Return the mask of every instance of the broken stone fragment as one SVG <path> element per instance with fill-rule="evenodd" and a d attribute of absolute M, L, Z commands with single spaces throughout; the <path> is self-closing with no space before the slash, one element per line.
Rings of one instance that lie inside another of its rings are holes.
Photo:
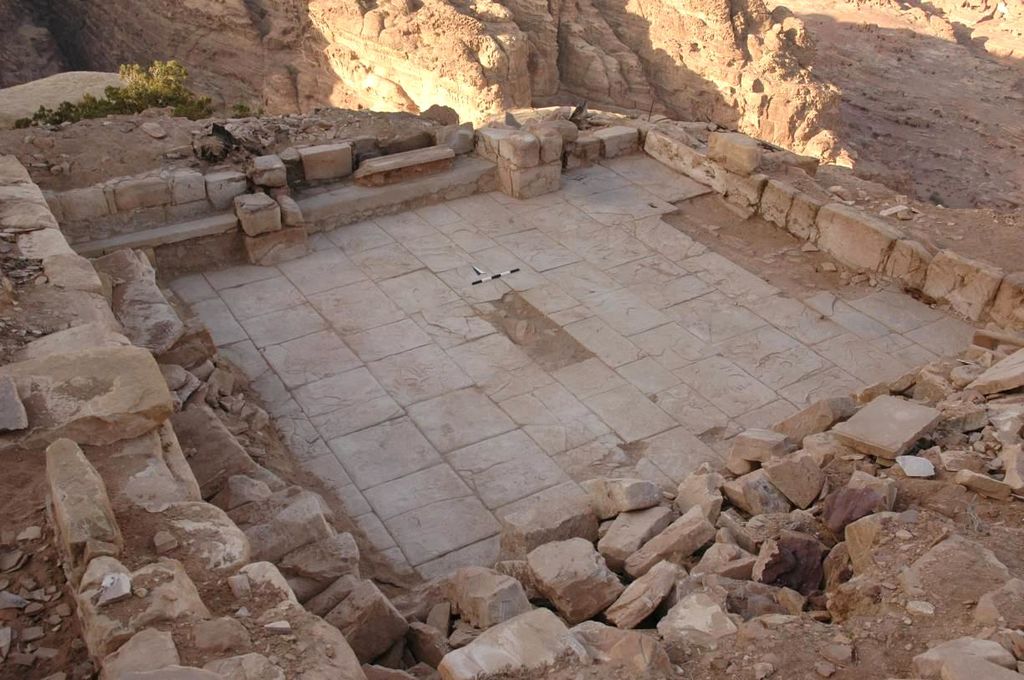
<path fill-rule="evenodd" d="M 822 561 L 827 551 L 824 545 L 813 536 L 785 530 L 778 539 L 769 539 L 762 546 L 752 571 L 752 578 L 762 583 L 790 588 L 806 596 L 820 589 L 823 576 Z"/>
<path fill-rule="evenodd" d="M 738 629 L 720 602 L 707 593 L 698 591 L 688 594 L 670 609 L 668 613 L 657 625 L 658 633 L 666 643 L 684 644 L 714 648 L 720 639 L 735 634 Z"/>
<path fill-rule="evenodd" d="M 771 483 L 765 469 L 759 469 L 727 482 L 723 485 L 722 490 L 724 494 L 732 504 L 744 512 L 752 516 L 765 513 L 786 512 L 790 511 L 790 504 L 786 497 Z"/>
<path fill-rule="evenodd" d="M 442 680 L 474 680 L 480 676 L 486 676 L 502 672 L 525 673 L 546 667 L 559 660 L 565 659 L 584 664 L 590 659 L 582 645 L 575 639 L 562 621 L 548 609 L 536 609 L 511 619 L 484 632 L 466 646 L 448 653 L 438 667 Z"/>
<path fill-rule="evenodd" d="M 372 581 L 364 580 L 337 606 L 325 615 L 324 619 L 342 632 L 356 656 L 363 663 L 369 662 L 389 649 L 393 643 L 405 636 L 408 629 L 408 622 Z"/>
<path fill-rule="evenodd" d="M 319 583 L 330 583 L 345 575 L 359 576 L 359 567 L 360 553 L 355 540 L 351 534 L 346 532 L 327 537 L 302 547 L 284 556 L 279 564 L 280 569 L 286 573 L 311 579 Z"/>
<path fill-rule="evenodd" d="M 408 645 L 415 658 L 434 668 L 438 666 L 443 658 L 450 650 L 447 637 L 447 633 L 443 633 L 432 626 L 418 622 L 412 622 L 407 635 Z"/>
<path fill-rule="evenodd" d="M 691 571 L 691 575 L 715 574 L 734 579 L 743 580 L 751 578 L 757 558 L 737 545 L 729 543 L 715 543 L 705 551 L 700 560 Z"/>
<path fill-rule="evenodd" d="M 16 385 L 11 378 L 7 376 L 0 378 L 0 431 L 14 431 L 28 428 L 28 417 L 24 407 L 18 395 Z"/>
<path fill-rule="evenodd" d="M 695 506 L 699 506 L 709 521 L 713 523 L 717 521 L 723 500 L 721 489 L 726 480 L 719 473 L 708 470 L 698 470 L 688 475 L 679 485 L 674 502 L 675 506 L 681 513 L 685 513 Z"/>
<path fill-rule="evenodd" d="M 592 661 L 598 664 L 611 663 L 634 671 L 638 677 L 656 677 L 671 673 L 671 663 L 665 649 L 653 636 L 639 631 L 623 630 L 605 625 L 596 621 L 587 621 L 573 627 L 570 632 L 582 645 Z"/>
<path fill-rule="evenodd" d="M 516 579 L 482 567 L 464 567 L 455 572 L 451 579 L 450 599 L 462 619 L 479 628 L 489 628 L 528 611 L 532 608 L 522 585 Z"/>
<path fill-rule="evenodd" d="M 699 507 L 694 507 L 689 511 L 647 542 L 635 553 L 626 560 L 625 571 L 635 579 L 647 573 L 654 565 L 664 560 L 676 563 L 680 563 L 714 538 L 716 528 L 708 521 Z"/>
<path fill-rule="evenodd" d="M 613 520 L 605 533 L 598 542 L 597 547 L 611 570 L 620 571 L 624 568 L 626 560 L 654 536 L 666 528 L 676 517 L 669 507 L 655 506 L 648 509 L 622 513 Z"/>
<path fill-rule="evenodd" d="M 522 559 L 535 548 L 546 543 L 578 537 L 593 542 L 598 539 L 598 519 L 586 496 L 570 496 L 541 501 L 521 511 L 509 513 L 502 518 L 501 553 L 503 559 Z"/>
<path fill-rule="evenodd" d="M 1024 629 L 1024 580 L 1013 578 L 1000 587 L 984 594 L 979 600 L 974 612 L 974 617 L 976 621 L 984 625 L 993 625 L 1015 629 Z"/>
<path fill-rule="evenodd" d="M 892 506 L 887 505 L 886 499 L 876 489 L 863 487 L 855 488 L 848 485 L 837 490 L 827 496 L 822 507 L 822 521 L 830 530 L 837 534 L 842 532 L 851 524 L 866 516 L 886 510 Z"/>
<path fill-rule="evenodd" d="M 1016 662 L 1013 655 L 996 642 L 992 641 L 969 637 L 963 637 L 938 644 L 927 651 L 914 657 L 913 662 L 914 669 L 923 678 L 938 678 L 947 661 L 960 658 L 971 657 L 1006 668 L 1016 668 Z M 974 675 L 974 680 L 989 677 L 984 675 Z"/>
<path fill-rule="evenodd" d="M 832 431 L 846 444 L 864 453 L 892 460 L 905 453 L 920 439 L 927 434 L 941 418 L 941 413 L 936 409 L 893 396 L 884 395 L 874 399 L 849 419 L 835 426 Z"/>
<path fill-rule="evenodd" d="M 255 185 L 268 187 L 282 187 L 287 185 L 287 170 L 281 158 L 276 155 L 266 155 L 252 158 L 252 164 L 249 175 Z"/>
<path fill-rule="evenodd" d="M 1000 459 L 1003 465 L 1004 475 L 1003 482 L 1015 492 L 1020 494 L 1024 489 L 1024 448 L 1019 444 L 1004 447 L 1000 455 Z"/>
<path fill-rule="evenodd" d="M 245 475 L 231 475 L 222 489 L 210 502 L 226 511 L 232 510 L 246 503 L 262 501 L 270 497 L 272 493 L 270 488 L 264 481 L 254 479 Z"/>
<path fill-rule="evenodd" d="M 618 478 L 609 479 L 599 478 L 582 482 L 581 486 L 589 495 L 593 507 L 600 520 L 609 519 L 623 512 L 645 509 L 656 505 L 662 500 L 661 492 L 657 485 L 647 480 Z"/>
<path fill-rule="evenodd" d="M 237 678 L 241 680 L 286 680 L 284 673 L 280 668 L 272 663 L 266 656 L 256 653 L 249 653 L 208 662 L 202 667 L 206 670 L 216 673 L 224 678 Z"/>
<path fill-rule="evenodd" d="M 124 673 L 152 670 L 180 664 L 180 658 L 171 634 L 151 628 L 146 628 L 135 634 L 116 651 L 102 660 L 103 673 L 105 677 L 120 678 Z"/>
<path fill-rule="evenodd" d="M 784 434 L 793 442 L 802 442 L 805 437 L 827 431 L 839 421 L 847 419 L 855 413 L 857 408 L 856 403 L 851 397 L 834 397 L 820 400 L 779 422 L 772 427 L 774 431 Z"/>
<path fill-rule="evenodd" d="M 825 481 L 825 477 L 812 454 L 799 451 L 787 456 L 765 463 L 763 468 L 770 482 L 790 500 L 793 504 L 802 509 L 809 507 L 818 497 Z"/>
<path fill-rule="evenodd" d="M 292 633 L 291 624 L 286 620 L 279 620 L 277 621 L 273 621 L 264 625 L 263 629 L 270 633 L 283 635 Z"/>
<path fill-rule="evenodd" d="M 654 612 L 671 591 L 682 568 L 674 563 L 663 561 L 654 566 L 645 574 L 629 585 L 609 608 L 604 613 L 605 618 L 618 628 L 629 629 L 637 627 L 640 623 Z"/>
<path fill-rule="evenodd" d="M 925 458 L 917 456 L 905 456 L 896 457 L 896 463 L 905 475 L 909 477 L 926 478 L 933 477 L 935 473 L 934 465 L 930 461 Z"/>
<path fill-rule="evenodd" d="M 204 621 L 198 622 L 192 626 L 192 634 L 193 644 L 201 651 L 212 653 L 220 653 L 239 652 L 250 647 L 252 643 L 247 629 L 236 619 L 229 617 L 222 617 Z"/>
<path fill-rule="evenodd" d="M 606 608 L 618 598 L 624 588 L 615 574 L 608 569 L 602 557 L 588 540 L 576 538 L 540 546 L 529 553 L 527 560 L 539 591 L 552 602 L 569 623 L 577 623 L 592 617 Z"/>
<path fill-rule="evenodd" d="M 970 490 L 987 497 L 999 500 L 1004 500 L 1009 498 L 1013 490 L 1008 484 L 992 478 L 987 475 L 964 469 L 957 472 L 954 478 L 954 482 Z"/>
<path fill-rule="evenodd" d="M 758 464 L 762 464 L 770 460 L 783 456 L 793 449 L 793 445 L 786 435 L 771 430 L 759 429 L 749 429 L 734 437 L 726 464 L 727 469 L 737 475 L 741 475 L 751 472 Z"/>
<path fill-rule="evenodd" d="M 941 597 L 940 607 L 945 603 L 959 603 L 978 600 L 982 595 L 1005 584 L 1010 577 L 1010 571 L 988 548 L 955 534 L 931 548 L 899 574 L 899 581 L 907 595 L 916 599 Z M 853 553 L 851 544 L 851 558 Z"/>
<path fill-rule="evenodd" d="M 722 132 L 713 132 L 708 135 L 708 157 L 713 160 L 722 163 L 727 170 L 744 176 L 749 175 L 756 171 L 761 165 L 762 151 L 758 141 L 742 133 Z"/>
<path fill-rule="evenodd" d="M 177 539 L 169 532 L 165 530 L 160 530 L 154 534 L 153 539 L 154 548 L 157 554 L 164 554 L 176 548 L 179 544 Z"/>

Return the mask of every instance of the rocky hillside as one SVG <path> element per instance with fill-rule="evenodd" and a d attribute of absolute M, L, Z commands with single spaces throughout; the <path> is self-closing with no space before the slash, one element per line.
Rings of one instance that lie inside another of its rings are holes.
<path fill-rule="evenodd" d="M 112 71 L 121 63 L 176 58 L 189 67 L 198 88 L 228 106 L 241 102 L 275 112 L 306 110 L 328 103 L 344 107 L 419 111 L 435 104 L 448 104 L 465 120 L 479 121 L 504 109 L 540 103 L 589 101 L 596 104 L 662 112 L 684 119 L 709 119 L 797 149 L 826 154 L 832 150 L 838 92 L 812 80 L 806 67 L 813 50 L 800 21 L 780 8 L 770 14 L 763 1 L 689 0 L 680 3 L 661 0 L 515 0 L 469 3 L 458 0 L 383 0 L 372 4 L 350 0 L 241 0 L 205 1 L 53 0 L 33 4 L 34 14 L 27 12 L 23 0 L 0 0 L 0 16 L 11 15 L 15 33 L 36 32 L 45 24 L 69 68 Z M 14 69 L 16 82 L 53 72 L 48 60 Z M 0 53 L 5 72 L 15 57 Z"/>

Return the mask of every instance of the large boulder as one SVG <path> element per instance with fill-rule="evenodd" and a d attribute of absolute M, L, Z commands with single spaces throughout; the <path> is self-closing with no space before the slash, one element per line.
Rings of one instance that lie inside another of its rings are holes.
<path fill-rule="evenodd" d="M 507 514 L 502 518 L 501 553 L 503 559 L 521 559 L 535 548 L 546 543 L 579 537 L 592 542 L 598 539 L 598 519 L 586 496 L 568 496 L 538 502 L 525 509 Z"/>
<path fill-rule="evenodd" d="M 624 588 L 618 578 L 608 568 L 601 556 L 589 541 L 577 538 L 543 545 L 530 552 L 527 558 L 528 563 L 539 591 L 556 606 L 569 623 L 577 623 L 592 617 L 602 611 L 618 598 Z"/>
<path fill-rule="evenodd" d="M 486 629 L 526 612 L 532 608 L 522 585 L 516 579 L 482 567 L 464 567 L 455 572 L 450 581 L 450 599 L 461 618 L 477 628 Z"/>
<path fill-rule="evenodd" d="M 357 658 L 364 663 L 368 662 L 387 651 L 394 642 L 404 637 L 408 629 L 408 622 L 372 581 L 364 580 L 338 605 L 323 618 L 341 631 Z"/>

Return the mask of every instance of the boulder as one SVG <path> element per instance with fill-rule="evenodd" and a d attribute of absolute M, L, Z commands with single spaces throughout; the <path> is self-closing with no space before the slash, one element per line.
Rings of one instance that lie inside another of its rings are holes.
<path fill-rule="evenodd" d="M 275 565 L 269 562 L 257 561 L 249 564 L 239 570 L 239 574 L 245 577 L 243 589 L 245 595 L 253 597 L 258 601 L 267 600 L 278 603 L 283 602 L 290 602 L 298 604 L 297 598 L 284 577 Z"/>
<path fill-rule="evenodd" d="M 324 620 L 339 629 L 361 663 L 369 662 L 385 652 L 398 640 L 404 637 L 408 629 L 408 622 L 372 581 L 364 580 L 338 605 L 324 616 Z"/>
<path fill-rule="evenodd" d="M 681 513 L 685 513 L 695 506 L 700 507 L 706 518 L 713 523 L 717 521 L 723 500 L 721 488 L 725 482 L 724 477 L 716 472 L 700 469 L 688 475 L 678 486 L 676 497 L 674 501 L 675 506 Z"/>
<path fill-rule="evenodd" d="M 78 325 L 40 337 L 28 343 L 15 357 L 19 361 L 44 358 L 82 350 L 100 347 L 122 347 L 131 345 L 130 341 L 122 334 L 113 330 L 102 323 L 95 322 Z"/>
<path fill-rule="evenodd" d="M 611 479 L 600 478 L 582 482 L 581 487 L 588 493 L 598 519 L 603 520 L 611 518 L 623 512 L 646 509 L 658 504 L 662 498 L 660 489 L 655 483 L 646 480 L 618 478 Z"/>
<path fill-rule="evenodd" d="M 156 670 L 128 672 L 120 676 L 119 680 L 223 680 L 220 675 L 200 668 L 175 665 Z"/>
<path fill-rule="evenodd" d="M 733 505 L 749 515 L 757 515 L 765 513 L 788 512 L 790 508 L 790 504 L 786 497 L 771 483 L 765 470 L 759 469 L 725 483 L 722 488 L 723 493 Z"/>
<path fill-rule="evenodd" d="M 682 568 L 675 564 L 663 561 L 658 563 L 645 574 L 629 585 L 604 613 L 605 618 L 618 628 L 627 629 L 635 628 L 656 610 L 670 593 Z"/>
<path fill-rule="evenodd" d="M 140 347 L 101 347 L 67 354 L 19 362 L 0 367 L 0 376 L 13 379 L 28 413 L 29 429 L 0 436 L 0 450 L 6 445 L 43 446 L 64 437 L 84 445 L 104 445 L 142 435 L 163 423 L 173 412 L 172 399 L 162 375 L 150 352 Z"/>
<path fill-rule="evenodd" d="M 624 589 L 617 576 L 609 570 L 602 557 L 588 540 L 576 538 L 543 545 L 530 552 L 527 558 L 528 563 L 538 589 L 558 610 L 569 623 L 577 623 L 592 617 L 606 608 L 617 599 Z"/>
<path fill-rule="evenodd" d="M 763 544 L 753 567 L 752 578 L 761 583 L 789 588 L 807 596 L 821 589 L 823 574 L 822 562 L 827 550 L 824 545 L 813 536 L 785 530 L 779 538 L 766 540 Z"/>
<path fill-rule="evenodd" d="M 919 439 L 928 434 L 941 419 L 941 413 L 936 409 L 890 395 L 883 395 L 874 399 L 849 419 L 835 426 L 832 431 L 844 443 L 861 452 L 891 460 L 907 452 Z"/>
<path fill-rule="evenodd" d="M 479 676 L 507 672 L 529 673 L 538 671 L 560 660 L 571 659 L 584 664 L 589 658 L 584 648 L 559 618 L 548 609 L 534 609 L 487 630 L 466 646 L 448 653 L 444 658 L 438 668 L 442 680 L 474 680 Z"/>
<path fill-rule="evenodd" d="M 651 635 L 637 631 L 614 628 L 595 621 L 587 621 L 573 627 L 570 632 L 583 647 L 591 660 L 597 664 L 612 663 L 636 673 L 636 677 L 654 677 L 671 674 L 672 666 L 664 647 Z"/>
<path fill-rule="evenodd" d="M 878 491 L 870 488 L 853 488 L 845 486 L 828 495 L 822 507 L 822 522 L 832 531 L 838 534 L 844 531 L 851 524 L 867 516 L 886 510 L 885 500 Z"/>
<path fill-rule="evenodd" d="M 1019 666 L 1013 670 L 1009 670 L 999 665 L 971 655 L 946 659 L 942 669 L 941 676 L 943 680 L 976 680 L 981 677 L 990 680 L 1019 680 L 1021 674 L 1016 671 Z"/>
<path fill-rule="evenodd" d="M 641 549 L 627 559 L 625 565 L 625 571 L 634 578 L 638 578 L 646 573 L 655 565 L 663 560 L 678 563 L 687 558 L 715 537 L 715 527 L 708 521 L 699 507 L 694 507 L 689 511 L 643 545 Z"/>
<path fill-rule="evenodd" d="M 721 602 L 707 592 L 697 591 L 685 596 L 669 610 L 667 614 L 657 625 L 658 633 L 666 643 L 714 648 L 720 639 L 733 635 L 738 631 L 737 627 L 729 616 Z"/>
<path fill-rule="evenodd" d="M 1016 668 L 1016 662 L 1012 654 L 995 641 L 968 637 L 963 637 L 938 644 L 927 651 L 914 657 L 913 664 L 915 671 L 923 678 L 938 678 L 947 662 L 952 659 L 971 657 L 995 664 L 1004 668 Z M 973 676 L 977 680 L 989 677 L 984 675 Z"/>
<path fill-rule="evenodd" d="M 52 507 L 52 514 L 62 553 L 74 575 L 80 574 L 86 566 L 87 553 L 91 544 L 96 542 L 112 546 L 111 550 L 115 555 L 123 545 L 123 539 L 112 509 L 103 480 L 89 462 L 80 448 L 72 440 L 60 439 L 49 446 L 46 451 L 46 472 Z"/>
<path fill-rule="evenodd" d="M 503 559 L 521 559 L 535 548 L 546 543 L 579 537 L 594 542 L 598 537 L 598 522 L 595 512 L 585 497 L 571 496 L 540 501 L 523 510 L 509 513 L 502 518 L 501 553 Z"/>
<path fill-rule="evenodd" d="M 115 680 L 130 672 L 153 670 L 180 664 L 180 658 L 174 641 L 170 633 L 150 628 L 146 628 L 136 633 L 115 651 L 104 658 L 101 663 L 103 680 Z"/>
<path fill-rule="evenodd" d="M 769 481 L 776 488 L 792 503 L 802 509 L 809 507 L 819 496 L 825 481 L 825 477 L 812 454 L 800 451 L 776 460 L 765 463 L 763 468 Z"/>
<path fill-rule="evenodd" d="M 605 533 L 598 542 L 597 547 L 609 567 L 615 571 L 620 571 L 624 568 L 626 560 L 654 536 L 669 526 L 675 517 L 671 509 L 659 505 L 648 509 L 622 513 L 613 520 Z"/>
<path fill-rule="evenodd" d="M 192 628 L 192 642 L 198 650 L 208 653 L 219 654 L 243 651 L 251 647 L 252 643 L 247 629 L 236 619 L 229 617 L 222 617 L 195 623 Z"/>
<path fill-rule="evenodd" d="M 304 602 L 305 609 L 319 616 L 323 616 L 343 601 L 362 580 L 356 575 L 345 575 L 338 579 L 315 596 Z"/>
<path fill-rule="evenodd" d="M 450 592 L 450 599 L 461 618 L 476 627 L 486 629 L 526 612 L 532 608 L 522 585 L 516 579 L 482 567 L 465 567 L 456 571 L 451 579 Z"/>
<path fill-rule="evenodd" d="M 445 655 L 450 651 L 447 633 L 443 633 L 435 627 L 419 622 L 412 622 L 407 633 L 407 643 L 415 658 L 434 668 L 438 666 Z"/>
<path fill-rule="evenodd" d="M 1012 578 L 1000 587 L 986 593 L 980 598 L 974 612 L 974 620 L 984 625 L 992 625 L 1004 628 L 1024 629 L 1024 580 Z"/>

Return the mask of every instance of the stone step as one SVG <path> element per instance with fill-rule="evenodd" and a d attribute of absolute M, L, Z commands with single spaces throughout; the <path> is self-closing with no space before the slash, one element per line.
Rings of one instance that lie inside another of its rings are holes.
<path fill-rule="evenodd" d="M 369 159 L 363 162 L 354 175 L 355 183 L 365 186 L 382 186 L 429 174 L 440 172 L 450 169 L 454 162 L 455 154 L 453 149 L 446 145 L 438 145 Z"/>
<path fill-rule="evenodd" d="M 94 257 L 125 248 L 145 248 L 186 241 L 203 237 L 229 233 L 238 229 L 238 219 L 232 211 L 196 220 L 158 227 L 99 240 L 74 244 L 73 248 L 83 256 Z"/>
<path fill-rule="evenodd" d="M 370 217 L 401 212 L 417 207 L 471 195 L 483 191 L 493 190 L 496 179 L 496 165 L 484 159 L 473 157 L 458 157 L 450 170 L 387 186 L 369 187 L 351 184 L 338 189 L 304 197 L 298 200 L 307 226 L 312 231 L 329 230 Z"/>

